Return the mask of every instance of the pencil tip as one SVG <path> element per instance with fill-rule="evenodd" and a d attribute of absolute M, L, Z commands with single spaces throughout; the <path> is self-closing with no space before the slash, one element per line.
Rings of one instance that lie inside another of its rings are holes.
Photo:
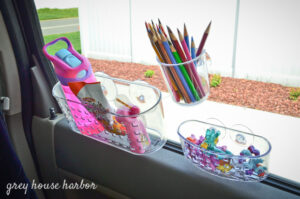
<path fill-rule="evenodd" d="M 158 17 L 158 21 L 161 26 L 161 22 L 159 18 Z"/>
<path fill-rule="evenodd" d="M 177 31 L 180 36 L 181 34 L 181 33 L 179 29 L 177 27 Z"/>
<path fill-rule="evenodd" d="M 166 26 L 169 33 L 171 32 L 172 34 L 171 28 L 170 30 L 169 26 Z"/>
<path fill-rule="evenodd" d="M 181 41 L 183 40 L 183 37 L 180 31 L 179 30 L 178 28 L 177 30 L 180 42 Z"/>
<path fill-rule="evenodd" d="M 151 18 L 151 22 L 154 27 L 155 28 L 153 20 Z"/>
<path fill-rule="evenodd" d="M 167 41 L 166 37 L 160 32 L 159 35 L 162 41 Z"/>
<path fill-rule="evenodd" d="M 210 21 L 210 22 L 206 29 L 205 33 L 209 34 L 207 33 L 209 33 L 212 21 Z"/>
<path fill-rule="evenodd" d="M 195 48 L 195 45 L 194 40 L 192 35 L 191 38 L 191 47 L 194 48 Z"/>
<path fill-rule="evenodd" d="M 187 36 L 188 36 L 187 29 L 185 23 L 184 24 L 184 35 Z"/>
<path fill-rule="evenodd" d="M 174 47 L 170 41 L 169 44 L 169 45 L 172 52 L 175 52 L 176 51 Z"/>

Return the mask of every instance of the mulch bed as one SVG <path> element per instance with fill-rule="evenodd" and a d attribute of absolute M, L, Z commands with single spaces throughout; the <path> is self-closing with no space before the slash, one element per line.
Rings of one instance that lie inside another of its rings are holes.
<path fill-rule="evenodd" d="M 287 115 L 298 117 L 300 117 L 300 99 L 294 101 L 289 99 L 289 93 L 292 88 L 279 85 L 279 84 L 260 82 L 251 80 L 239 79 L 227 77 L 222 77 L 222 81 L 219 87 L 212 88 L 208 100 L 229 104 L 251 108 L 271 112 Z M 92 65 L 94 71 L 101 71 L 113 77 L 132 81 L 135 80 L 142 80 L 148 82 L 148 83 L 157 87 L 162 91 L 167 91 L 167 88 L 164 82 L 159 66 L 147 65 L 114 61 L 104 60 L 89 59 Z M 148 70 L 153 70 L 155 73 L 152 78 L 145 78 L 144 73 Z"/>

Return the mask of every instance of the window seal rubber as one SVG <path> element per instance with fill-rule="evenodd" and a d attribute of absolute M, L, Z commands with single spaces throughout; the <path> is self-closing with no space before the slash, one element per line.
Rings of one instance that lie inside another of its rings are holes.
<path fill-rule="evenodd" d="M 298 195 L 300 195 L 300 186 L 298 183 L 284 178 L 271 173 L 270 173 L 268 177 L 264 180 L 260 182 L 262 183 L 273 187 L 275 187 L 281 190 Z M 164 147 L 162 148 L 169 150 L 178 154 L 184 155 L 181 147 L 180 144 L 173 141 L 168 140 Z"/>

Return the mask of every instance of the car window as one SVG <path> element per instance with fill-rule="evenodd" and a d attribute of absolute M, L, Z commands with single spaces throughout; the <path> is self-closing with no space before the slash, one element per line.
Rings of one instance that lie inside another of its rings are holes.
<path fill-rule="evenodd" d="M 103 3 L 102 1 L 67 1 L 66 5 L 61 2 L 35 0 L 45 43 L 52 41 L 59 37 L 67 37 L 73 45 L 76 51 L 88 58 L 92 66 L 94 72 L 103 72 L 112 77 L 133 81 L 142 80 L 162 90 L 165 128 L 168 139 L 179 144 L 178 127 L 184 121 L 194 119 L 244 131 L 262 136 L 268 139 L 272 146 L 269 162 L 269 172 L 300 183 L 300 175 L 297 171 L 300 161 L 300 156 L 293 156 L 299 136 L 298 130 L 300 126 L 300 73 L 298 55 L 300 44 L 298 38 L 300 31 L 297 27 L 300 18 L 297 10 L 300 6 L 299 1 L 279 2 L 267 1 L 262 2 L 256 1 L 198 1 L 175 2 L 169 1 L 120 1 Z M 189 35 L 193 37 L 197 47 L 209 22 L 212 21 L 211 29 L 205 45 L 206 59 L 210 82 L 210 91 L 208 99 L 194 106 L 185 106 L 179 105 L 173 100 L 154 52 L 148 38 L 144 21 L 158 23 L 158 17 L 165 28 L 167 24 L 175 33 L 177 28 L 183 33 L 183 27 L 186 23 Z M 62 48 L 66 48 L 66 44 L 62 42 L 50 48 L 48 53 L 53 55 Z"/>

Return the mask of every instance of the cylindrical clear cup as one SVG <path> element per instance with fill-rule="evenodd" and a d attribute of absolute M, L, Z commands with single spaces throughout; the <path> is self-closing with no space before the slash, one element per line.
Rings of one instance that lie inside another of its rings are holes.
<path fill-rule="evenodd" d="M 207 66 L 210 61 L 209 55 L 204 50 L 199 56 L 189 61 L 181 63 L 173 64 L 169 64 L 163 63 L 158 60 L 166 83 L 170 94 L 171 94 L 173 101 L 179 104 L 184 105 L 193 105 L 198 104 L 206 100 L 209 94 L 209 80 Z"/>

